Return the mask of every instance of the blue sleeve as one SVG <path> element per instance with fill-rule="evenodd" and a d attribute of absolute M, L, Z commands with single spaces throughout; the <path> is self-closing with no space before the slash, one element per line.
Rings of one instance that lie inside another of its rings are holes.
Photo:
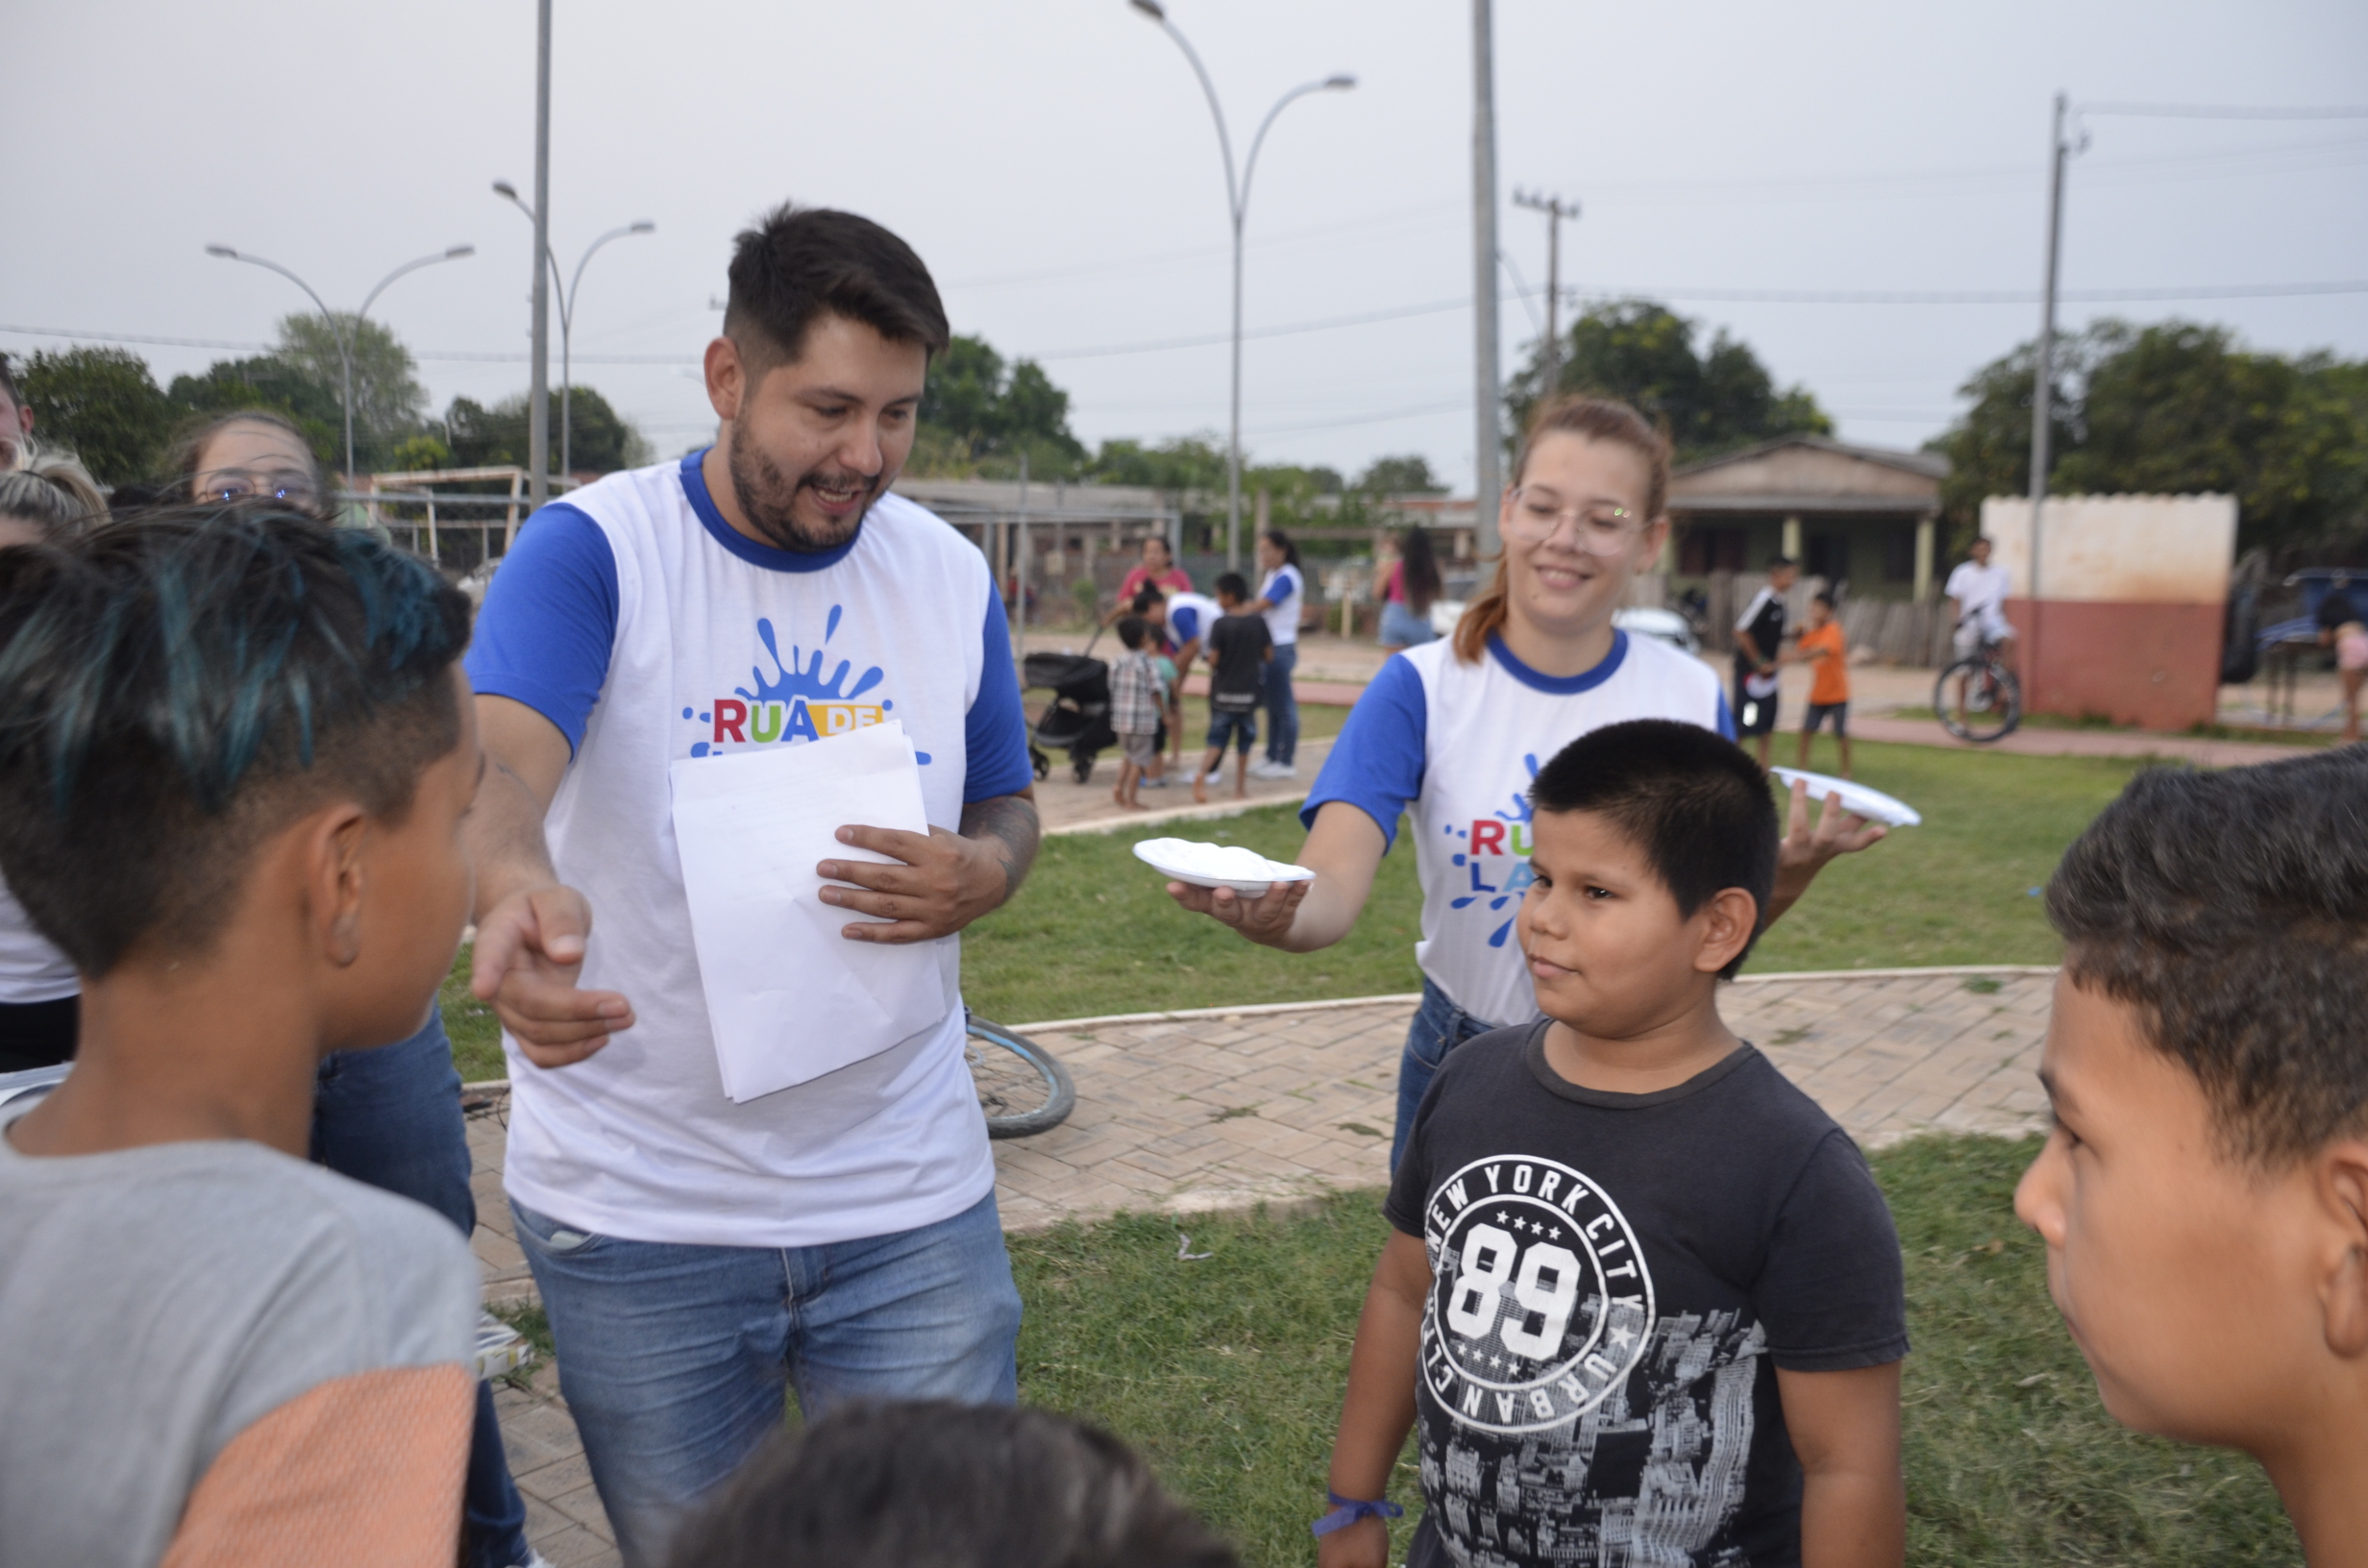
<path fill-rule="evenodd" d="M 1427 703 L 1420 676 L 1403 656 L 1393 655 L 1357 699 L 1324 763 L 1300 812 L 1303 824 L 1312 828 L 1320 807 L 1336 799 L 1354 805 L 1370 817 L 1385 836 L 1385 852 L 1393 842 L 1401 814 L 1420 796 L 1424 773 Z"/>
<path fill-rule="evenodd" d="M 1005 614 L 999 595 L 990 586 L 982 627 L 983 662 L 978 690 L 966 715 L 966 772 L 963 796 L 965 804 L 1019 793 L 1032 785 L 1034 775 Z"/>
<path fill-rule="evenodd" d="M 1738 729 L 1726 694 L 1722 689 L 1717 697 L 1716 728 L 1721 735 L 1732 742 L 1738 740 Z"/>
<path fill-rule="evenodd" d="M 1270 606 L 1279 607 L 1290 599 L 1296 585 L 1296 574 L 1287 567 L 1277 571 L 1268 586 L 1262 590 L 1261 597 L 1266 598 Z"/>
<path fill-rule="evenodd" d="M 613 550 L 602 529 L 581 510 L 562 502 L 546 505 L 527 520 L 494 576 L 478 617 L 464 669 L 476 693 L 509 698 L 534 709 L 563 732 L 573 752 L 579 747 L 609 667 L 619 613 L 619 581 Z"/>
<path fill-rule="evenodd" d="M 1187 605 L 1175 608 L 1171 612 L 1170 623 L 1172 632 L 1179 641 L 1177 646 L 1192 642 L 1200 635 L 1198 613 L 1195 607 Z"/>

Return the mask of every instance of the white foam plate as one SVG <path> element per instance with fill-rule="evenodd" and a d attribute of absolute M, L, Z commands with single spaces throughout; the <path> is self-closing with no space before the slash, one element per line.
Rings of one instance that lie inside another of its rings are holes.
<path fill-rule="evenodd" d="M 1788 787 L 1797 780 L 1806 784 L 1811 801 L 1820 804 L 1831 796 L 1839 795 L 1843 808 L 1865 819 L 1898 826 L 1916 825 L 1921 821 L 1920 814 L 1909 805 L 1886 794 L 1847 780 L 1791 768 L 1774 767 L 1769 772 Z"/>
<path fill-rule="evenodd" d="M 1225 888 L 1252 896 L 1264 894 L 1273 883 L 1313 880 L 1315 872 L 1303 867 L 1271 861 L 1246 847 L 1168 838 L 1147 840 L 1134 845 L 1135 856 L 1172 880 L 1208 888 Z"/>

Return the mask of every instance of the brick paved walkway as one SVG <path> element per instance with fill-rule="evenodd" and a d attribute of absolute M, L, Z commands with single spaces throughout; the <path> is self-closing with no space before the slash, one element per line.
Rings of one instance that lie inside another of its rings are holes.
<path fill-rule="evenodd" d="M 1304 1198 L 1328 1189 L 1384 1185 L 1397 1063 L 1415 998 L 1388 997 L 1354 1003 L 1063 1021 L 1026 1028 L 1069 1065 L 1078 1089 L 1077 1110 L 1063 1126 L 1038 1138 L 997 1144 L 999 1200 L 1006 1229 L 1022 1231 L 1134 1209 L 1187 1213 Z M 1864 1145 L 1878 1146 L 1924 1130 L 2017 1135 L 2044 1124 L 2045 1105 L 2035 1076 L 2053 971 L 2005 968 L 1749 977 L 1726 992 L 1725 1017 Z M 506 1389 L 497 1396 L 514 1472 L 528 1499 L 533 1543 L 558 1568 L 617 1561 L 552 1368 L 538 1368 L 532 1392 Z M 481 1223 L 476 1241 L 491 1300 L 523 1299 L 533 1293 L 498 1188 L 503 1126 L 489 1115 L 471 1124 Z"/>

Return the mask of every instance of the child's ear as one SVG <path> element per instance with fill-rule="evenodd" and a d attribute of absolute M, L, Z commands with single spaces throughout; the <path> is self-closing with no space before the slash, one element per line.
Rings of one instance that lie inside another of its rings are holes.
<path fill-rule="evenodd" d="M 1696 917 L 1702 921 L 1702 938 L 1693 964 L 1698 972 L 1714 973 L 1724 969 L 1749 943 L 1758 923 L 1758 905 L 1751 894 L 1740 888 L 1729 888 L 1713 894 Z"/>
<path fill-rule="evenodd" d="M 2322 1263 L 2320 1286 L 2329 1349 L 2347 1359 L 2368 1358 L 2368 1141 L 2341 1139 L 2316 1156 L 2318 1196 L 2331 1225 L 2329 1251 Z"/>
<path fill-rule="evenodd" d="M 359 956 L 361 915 L 365 893 L 364 850 L 369 835 L 369 816 L 356 803 L 346 802 L 323 811 L 315 820 L 311 835 L 311 889 L 314 922 L 327 958 L 340 968 L 352 965 Z"/>

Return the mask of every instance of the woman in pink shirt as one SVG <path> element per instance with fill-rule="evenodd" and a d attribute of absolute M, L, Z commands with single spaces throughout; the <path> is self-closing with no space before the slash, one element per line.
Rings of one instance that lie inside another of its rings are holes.
<path fill-rule="evenodd" d="M 1126 613 L 1139 590 L 1147 584 L 1156 584 L 1166 593 L 1194 590 L 1190 576 L 1174 565 L 1170 544 L 1164 536 L 1152 535 L 1142 541 L 1142 562 L 1128 571 L 1119 589 L 1116 605 L 1105 623 Z"/>
<path fill-rule="evenodd" d="M 1396 557 L 1382 580 L 1379 596 L 1382 602 L 1379 646 L 1392 650 L 1426 643 L 1437 635 L 1429 624 L 1429 610 L 1441 592 L 1441 577 L 1431 541 L 1422 527 L 1411 525 L 1396 540 Z"/>

